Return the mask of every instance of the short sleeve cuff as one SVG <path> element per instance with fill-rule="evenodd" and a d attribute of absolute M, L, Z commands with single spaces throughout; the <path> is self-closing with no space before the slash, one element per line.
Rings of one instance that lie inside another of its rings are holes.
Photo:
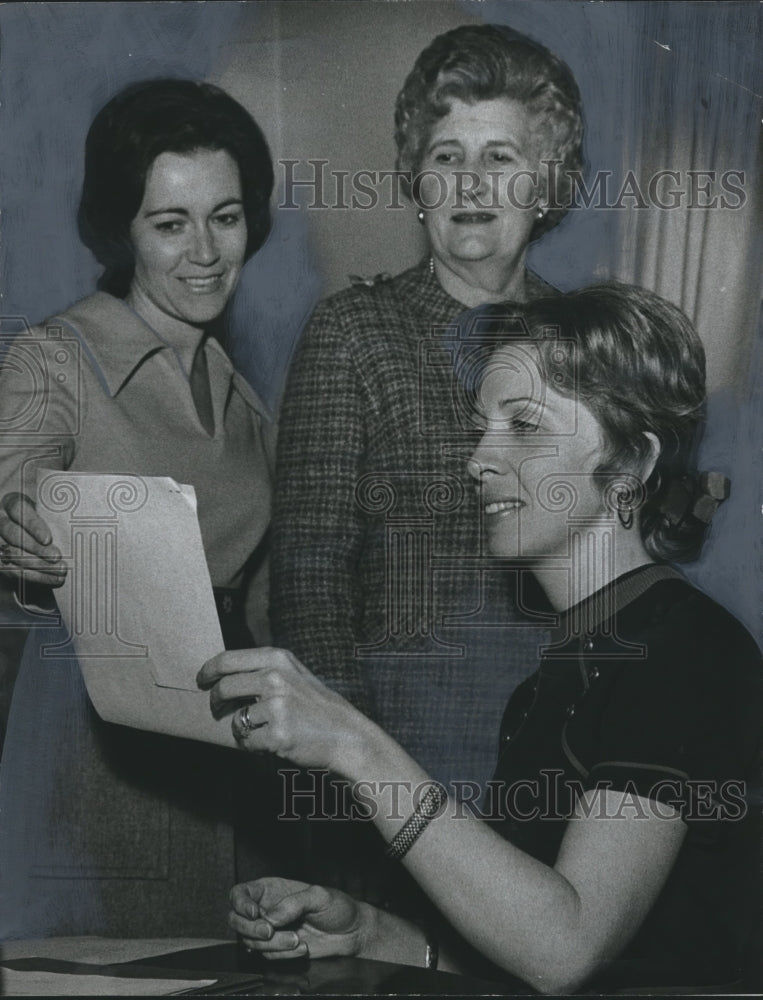
<path fill-rule="evenodd" d="M 646 765 L 635 762 L 614 761 L 598 764 L 590 771 L 586 783 L 586 789 L 610 789 L 630 794 L 667 805 L 683 812 L 687 799 L 687 781 L 689 776 L 685 772 L 657 765 Z"/>
<path fill-rule="evenodd" d="M 666 810 L 660 810 L 660 805 L 668 806 L 678 811 L 683 820 L 694 827 L 696 835 L 701 830 L 703 840 L 714 841 L 718 834 L 718 822 L 742 820 L 747 813 L 746 786 L 744 781 L 718 783 L 717 781 L 695 779 L 680 770 L 657 765 L 648 765 L 632 762 L 604 762 L 592 768 L 586 781 L 586 789 L 610 789 L 631 794 L 655 803 L 654 815 L 667 818 Z"/>

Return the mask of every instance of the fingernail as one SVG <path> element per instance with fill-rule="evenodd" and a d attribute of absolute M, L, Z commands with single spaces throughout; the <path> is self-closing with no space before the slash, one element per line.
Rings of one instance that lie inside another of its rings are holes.
<path fill-rule="evenodd" d="M 273 926 L 266 920 L 261 919 L 256 921 L 254 927 L 259 938 L 266 940 L 272 938 L 274 931 Z"/>

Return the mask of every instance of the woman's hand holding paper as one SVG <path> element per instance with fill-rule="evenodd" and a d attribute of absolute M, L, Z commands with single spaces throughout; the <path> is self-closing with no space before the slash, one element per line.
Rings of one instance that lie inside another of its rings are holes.
<path fill-rule="evenodd" d="M 208 661 L 198 674 L 197 681 L 201 688 L 209 690 L 212 713 L 218 718 L 235 708 L 232 720 L 233 732 L 240 746 L 251 751 L 267 751 L 306 767 L 321 767 L 347 774 L 350 761 L 363 752 L 368 732 L 378 728 L 342 697 L 321 682 L 288 651 L 270 648 L 259 648 L 224 652 Z"/>
<path fill-rule="evenodd" d="M 52 543 L 51 531 L 44 519 L 37 514 L 33 500 L 23 493 L 12 492 L 5 494 L 0 502 L 0 572 L 15 577 L 23 576 L 26 583 L 47 585 L 56 588 L 63 584 L 67 573 L 67 566 L 63 563 L 61 551 Z"/>

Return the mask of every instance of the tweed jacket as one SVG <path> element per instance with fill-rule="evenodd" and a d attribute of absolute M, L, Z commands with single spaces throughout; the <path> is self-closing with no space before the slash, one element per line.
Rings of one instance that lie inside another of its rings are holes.
<path fill-rule="evenodd" d="M 373 717 L 437 777 L 484 781 L 490 776 L 502 707 L 515 686 L 537 663 L 538 631 L 511 614 L 511 580 L 481 553 L 477 498 L 465 465 L 477 435 L 456 390 L 452 364 L 460 335 L 453 321 L 465 307 L 447 294 L 423 263 L 396 277 L 351 287 L 318 305 L 300 344 L 287 383 L 280 424 L 274 504 L 271 598 L 272 625 L 276 642 L 293 650 L 306 665 Z M 530 275 L 530 294 L 534 298 L 554 291 Z"/>

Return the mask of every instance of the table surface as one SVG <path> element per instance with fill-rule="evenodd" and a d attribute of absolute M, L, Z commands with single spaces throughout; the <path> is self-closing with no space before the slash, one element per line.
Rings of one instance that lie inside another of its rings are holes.
<path fill-rule="evenodd" d="M 60 962 L 77 963 L 76 972 L 100 971 L 127 976 L 218 980 L 219 989 L 207 988 L 203 993 L 220 992 L 243 995 L 461 995 L 506 995 L 501 985 L 467 977 L 381 962 L 351 958 L 269 962 L 248 954 L 232 942 L 206 939 L 117 939 L 85 937 L 81 938 L 54 938 L 31 941 L 8 941 L 0 945 L 0 961 L 18 966 L 29 962 L 52 971 L 68 971 Z"/>
<path fill-rule="evenodd" d="M 0 954 L 3 960 L 32 957 L 36 957 L 99 964 L 113 964 L 205 947 L 231 943 L 229 939 L 193 939 L 177 938 L 155 939 L 122 939 L 89 936 L 85 937 L 62 937 L 31 940 L 11 940 L 0 943 Z"/>

